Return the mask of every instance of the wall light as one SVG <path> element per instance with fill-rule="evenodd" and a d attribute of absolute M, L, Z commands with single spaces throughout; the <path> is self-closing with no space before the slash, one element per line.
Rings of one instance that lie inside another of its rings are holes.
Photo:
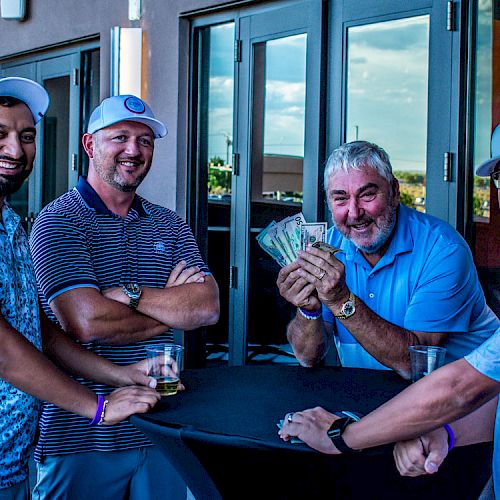
<path fill-rule="evenodd" d="M 111 29 L 111 95 L 128 94 L 132 94 L 141 97 L 142 72 L 142 28 L 121 28 L 117 26 Z"/>
<path fill-rule="evenodd" d="M 19 21 L 24 20 L 26 13 L 26 0 L 0 0 L 0 14 L 2 19 L 11 20 L 17 20 Z"/>

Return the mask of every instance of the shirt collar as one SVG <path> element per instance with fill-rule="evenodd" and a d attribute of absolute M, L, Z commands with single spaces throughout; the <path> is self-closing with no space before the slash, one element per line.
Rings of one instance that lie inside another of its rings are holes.
<path fill-rule="evenodd" d="M 86 176 L 80 176 L 76 188 L 79 193 L 88 207 L 93 209 L 98 212 L 105 214 L 116 215 L 108 209 L 97 193 L 88 182 Z M 132 203 L 131 210 L 134 210 L 141 217 L 147 217 L 148 213 L 144 207 L 142 198 L 136 194 Z"/>
<path fill-rule="evenodd" d="M 2 218 L 3 224 L 0 224 L 0 231 L 5 232 L 11 240 L 20 222 L 21 218 L 12 208 L 5 200 L 3 205 L 0 209 L 2 213 Z"/>

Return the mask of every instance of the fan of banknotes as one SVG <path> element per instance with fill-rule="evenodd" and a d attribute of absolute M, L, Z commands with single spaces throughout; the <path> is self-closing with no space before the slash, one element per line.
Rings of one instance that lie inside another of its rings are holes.
<path fill-rule="evenodd" d="M 311 245 L 316 242 L 326 242 L 327 223 L 323 222 L 307 223 L 302 213 L 298 213 L 284 219 L 279 222 L 273 221 L 257 235 L 257 240 L 261 247 L 282 267 L 291 263 L 297 258 L 297 251 L 306 249 L 308 245 Z"/>

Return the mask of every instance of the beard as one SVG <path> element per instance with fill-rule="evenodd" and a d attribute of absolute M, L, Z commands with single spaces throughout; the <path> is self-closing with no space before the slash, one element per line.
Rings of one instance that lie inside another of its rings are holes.
<path fill-rule="evenodd" d="M 353 237 L 347 230 L 337 227 L 339 231 L 346 239 L 350 241 L 361 251 L 368 254 L 373 254 L 378 252 L 386 243 L 390 238 L 393 232 L 397 219 L 397 205 L 392 204 L 387 208 L 387 212 L 384 218 L 378 222 L 378 232 L 374 239 L 371 243 L 364 245 L 357 240 L 356 236 Z M 366 216 L 361 220 L 354 221 L 359 224 L 365 222 L 374 222 L 374 219 L 368 216 Z"/>
<path fill-rule="evenodd" d="M 118 166 L 115 164 L 110 168 L 104 168 L 100 161 L 97 162 L 95 158 L 94 165 L 96 171 L 101 179 L 114 188 L 122 192 L 134 192 L 142 182 L 150 169 L 146 170 L 141 174 L 135 178 L 134 182 L 126 182 L 121 176 L 118 170 Z"/>
<path fill-rule="evenodd" d="M 18 173 L 10 175 L 4 175 L 0 174 L 0 197 L 4 197 L 13 194 L 18 191 L 21 187 L 24 181 L 27 179 L 31 172 L 31 169 L 26 169 L 26 161 L 27 160 L 23 159 L 23 169 Z M 0 159 L 13 160 L 10 158 L 4 157 L 0 157 Z"/>

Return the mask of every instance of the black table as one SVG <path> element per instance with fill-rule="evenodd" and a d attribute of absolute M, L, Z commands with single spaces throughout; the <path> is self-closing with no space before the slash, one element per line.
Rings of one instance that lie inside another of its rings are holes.
<path fill-rule="evenodd" d="M 405 388 L 409 384 L 392 372 L 328 367 L 311 369 L 294 366 L 268 366 L 218 367 L 185 371 L 181 377 L 188 390 L 175 396 L 164 398 L 151 413 L 132 416 L 131 421 L 161 448 L 186 481 L 197 500 L 224 498 L 311 499 L 315 498 L 396 499 L 472 499 L 477 497 L 491 473 L 492 446 L 488 443 L 454 449 L 437 475 L 414 478 L 400 478 L 394 465 L 391 445 L 349 456 L 330 456 L 319 453 L 302 444 L 285 443 L 278 437 L 276 424 L 286 413 L 320 405 L 331 411 L 350 410 L 366 414 Z"/>

